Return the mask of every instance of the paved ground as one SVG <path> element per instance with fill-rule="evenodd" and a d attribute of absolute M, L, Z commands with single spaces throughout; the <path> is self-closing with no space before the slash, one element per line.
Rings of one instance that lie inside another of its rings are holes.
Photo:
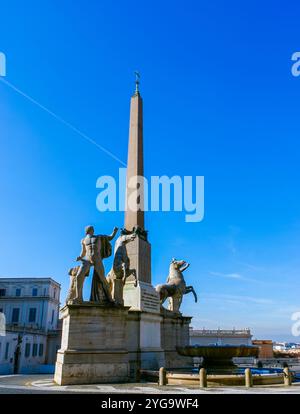
<path fill-rule="evenodd" d="M 240 394 L 244 393 L 253 394 L 276 394 L 280 393 L 289 394 L 300 394 L 300 383 L 293 384 L 290 388 L 276 385 L 266 387 L 262 386 L 257 386 L 250 389 L 243 387 L 222 387 L 208 388 L 204 390 L 194 386 L 173 386 L 159 387 L 154 383 L 139 383 L 103 385 L 99 384 L 92 385 L 70 386 L 57 386 L 53 381 L 53 376 L 49 375 L 11 375 L 9 376 L 0 376 L 0 394 L 49 394 L 54 393 L 58 394 L 81 393 L 88 393 L 111 394 L 118 393 L 151 394 L 158 393 L 167 394 L 171 393 L 182 394 Z"/>

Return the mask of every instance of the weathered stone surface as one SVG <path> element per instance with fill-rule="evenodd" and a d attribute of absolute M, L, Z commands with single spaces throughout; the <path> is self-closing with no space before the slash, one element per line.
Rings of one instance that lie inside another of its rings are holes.
<path fill-rule="evenodd" d="M 192 358 L 183 356 L 180 356 L 176 350 L 177 347 L 181 346 L 185 346 L 189 345 L 189 326 L 192 318 L 183 316 L 163 309 L 162 313 L 161 336 L 161 345 L 164 350 L 165 362 L 164 367 L 169 368 L 178 368 L 183 367 L 192 366 Z"/>
<path fill-rule="evenodd" d="M 164 353 L 161 344 L 161 340 L 160 331 L 162 318 L 160 314 L 130 310 L 128 313 L 127 323 L 128 331 L 128 347 L 130 368 L 131 378 L 137 380 L 137 374 L 139 369 L 150 369 L 156 370 L 164 364 Z"/>
<path fill-rule="evenodd" d="M 79 305 L 67 305 L 62 309 L 63 325 L 62 341 L 61 348 L 58 352 L 54 379 L 59 385 L 124 382 L 129 381 L 129 368 L 127 344 L 127 320 L 128 308 L 113 306 L 109 306 L 97 305 L 93 303 L 84 303 Z"/>
<path fill-rule="evenodd" d="M 140 237 L 136 237 L 134 240 L 127 245 L 127 253 L 130 260 L 130 267 L 135 270 L 137 279 L 138 281 L 147 283 L 151 284 L 151 244 L 145 240 Z M 135 280 L 134 276 L 128 276 L 128 282 Z"/>
<path fill-rule="evenodd" d="M 158 294 L 152 285 L 147 283 L 142 282 L 138 282 L 137 287 L 133 282 L 129 282 L 125 284 L 124 291 L 123 296 L 124 294 L 124 304 L 129 307 L 133 310 L 138 310 L 146 312 L 156 313 L 160 313 L 160 309 L 159 298 Z"/>

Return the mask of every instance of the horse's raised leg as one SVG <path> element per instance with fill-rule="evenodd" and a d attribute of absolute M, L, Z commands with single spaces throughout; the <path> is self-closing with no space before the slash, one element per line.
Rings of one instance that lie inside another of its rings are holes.
<path fill-rule="evenodd" d="M 184 294 L 193 293 L 196 304 L 198 300 L 197 298 L 197 295 L 193 287 L 194 286 L 187 286 L 185 290 Z"/>

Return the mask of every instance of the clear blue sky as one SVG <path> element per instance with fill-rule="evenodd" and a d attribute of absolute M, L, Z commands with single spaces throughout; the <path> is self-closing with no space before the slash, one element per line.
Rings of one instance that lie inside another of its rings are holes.
<path fill-rule="evenodd" d="M 128 133 L 129 101 L 133 88 L 133 71 L 138 68 L 142 75 L 141 91 L 144 101 L 145 175 L 205 175 L 205 220 L 199 223 L 184 223 L 184 213 L 148 213 L 147 224 L 152 245 L 153 284 L 165 281 L 171 257 L 184 258 L 192 264 L 185 277 L 198 290 L 199 302 L 195 305 L 191 295 L 184 297 L 183 312 L 194 316 L 193 326 L 211 328 L 250 327 L 257 338 L 294 339 L 290 333 L 292 312 L 300 310 L 299 289 L 300 250 L 299 139 L 300 80 L 291 75 L 291 54 L 300 50 L 299 2 L 270 1 L 173 1 L 68 0 L 13 1 L 1 3 L 0 32 L 0 50 L 7 55 L 7 80 L 48 108 L 126 161 Z M 99 233 L 110 232 L 114 225 L 123 226 L 123 213 L 99 213 L 96 208 L 96 179 L 103 174 L 117 176 L 120 164 L 5 84 L 0 81 L 0 97 L 1 181 L 0 226 L 1 276 L 50 276 L 62 283 L 62 301 L 69 283 L 67 271 L 79 253 L 83 227 L 91 222 Z"/>

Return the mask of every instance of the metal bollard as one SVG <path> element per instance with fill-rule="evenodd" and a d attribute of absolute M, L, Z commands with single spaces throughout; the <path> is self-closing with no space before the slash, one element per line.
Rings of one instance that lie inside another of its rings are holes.
<path fill-rule="evenodd" d="M 159 386 L 165 386 L 167 383 L 167 375 L 166 375 L 167 373 L 165 368 L 163 367 L 162 366 L 159 370 Z"/>
<path fill-rule="evenodd" d="M 138 368 L 136 371 L 136 382 L 141 382 L 141 370 Z"/>
<path fill-rule="evenodd" d="M 205 368 L 201 368 L 199 372 L 199 376 L 200 388 L 206 388 L 207 386 L 207 374 Z"/>
<path fill-rule="evenodd" d="M 251 368 L 246 368 L 245 371 L 245 386 L 248 387 L 253 387 L 253 382 L 252 373 L 250 369 Z"/>
<path fill-rule="evenodd" d="M 284 385 L 287 386 L 291 386 L 292 384 L 292 376 L 290 371 L 288 367 L 285 367 L 283 371 L 284 377 Z"/>

